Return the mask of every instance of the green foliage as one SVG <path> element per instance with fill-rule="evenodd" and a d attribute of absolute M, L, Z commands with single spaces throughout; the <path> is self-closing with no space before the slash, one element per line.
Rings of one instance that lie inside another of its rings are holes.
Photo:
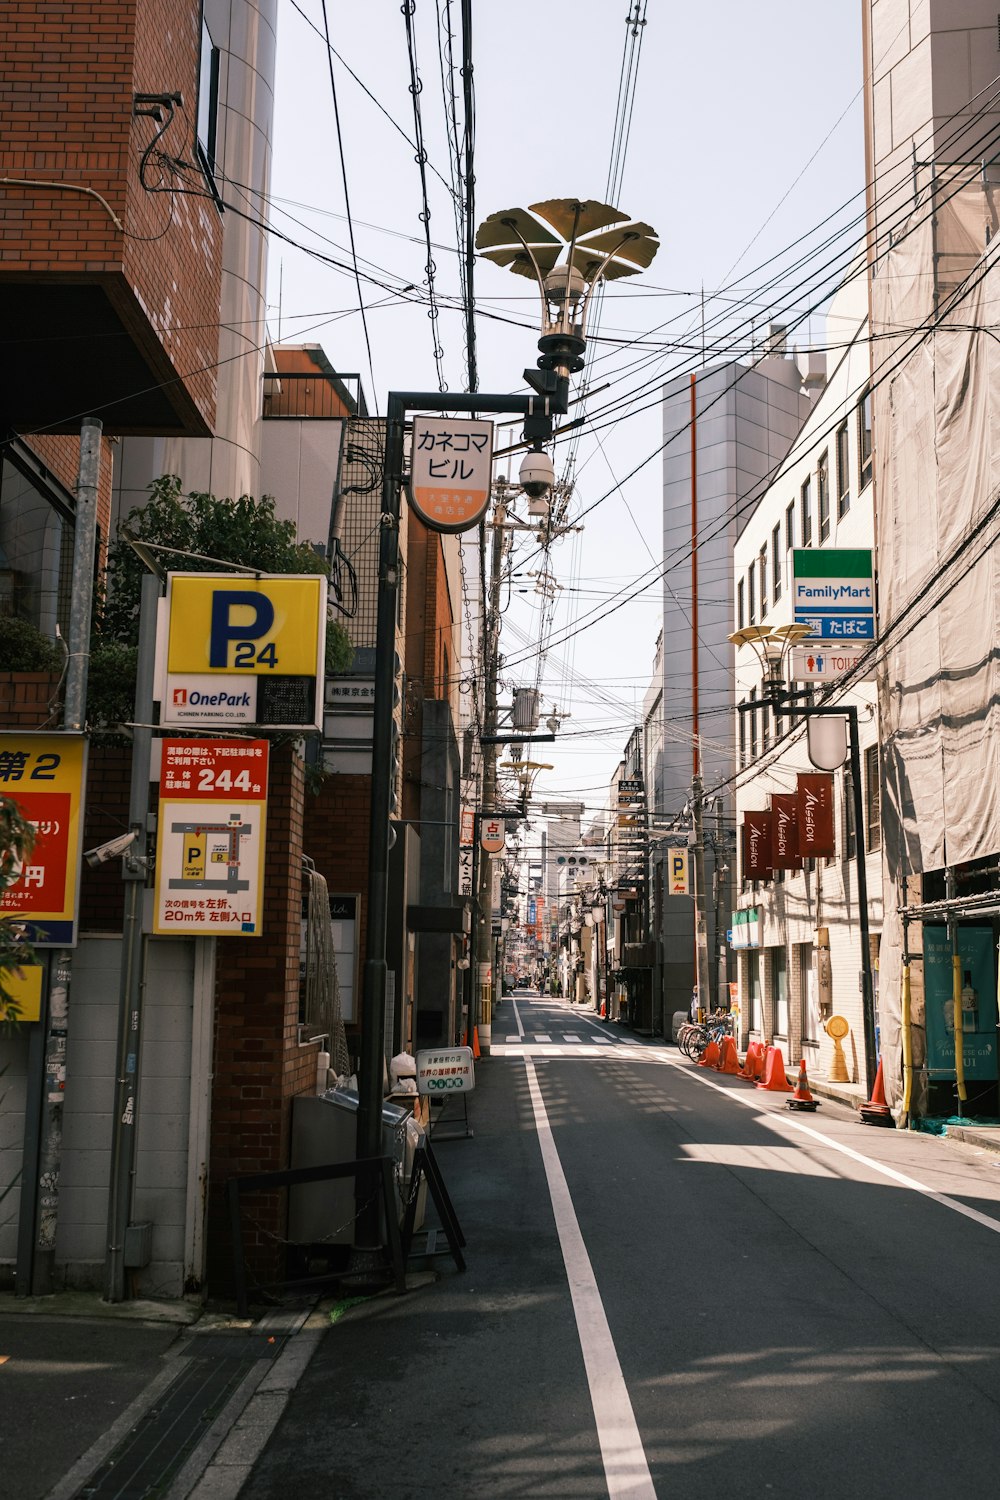
<path fill-rule="evenodd" d="M 165 568 L 184 572 L 215 571 L 228 562 L 270 573 L 326 574 L 328 565 L 310 544 L 297 541 L 294 523 L 277 518 L 273 497 L 220 499 L 206 493 L 182 494 L 180 478 L 166 474 L 151 484 L 149 501 L 131 511 L 121 527 L 137 540 L 200 555 L 196 557 L 176 557 L 166 552 L 160 558 Z M 119 727 L 133 717 L 141 588 L 145 566 L 121 534 L 109 544 L 107 596 L 93 634 L 88 689 L 88 719 L 98 739 L 116 744 L 128 737 Z M 352 649 L 344 627 L 332 621 L 327 636 L 330 670 L 344 671 L 350 663 Z"/>
<path fill-rule="evenodd" d="M 269 573 L 326 574 L 326 561 L 307 543 L 297 541 L 294 523 L 277 518 L 273 497 L 220 499 L 205 493 L 182 494 L 180 478 L 166 474 L 150 485 L 150 500 L 130 512 L 123 525 L 138 540 L 193 553 L 217 562 L 163 555 L 165 566 L 183 571 L 215 571 L 219 562 L 234 563 Z M 110 544 L 108 559 L 108 596 L 99 627 L 100 637 L 131 645 L 137 645 L 141 581 L 145 566 L 121 535 Z"/>
<path fill-rule="evenodd" d="M 56 672 L 61 670 L 63 658 L 56 644 L 29 622 L 18 618 L 0 616 L 0 660 L 3 670 L 11 672 Z"/>
<path fill-rule="evenodd" d="M 22 813 L 17 803 L 0 794 L 0 894 L 19 878 L 23 861 L 29 856 L 35 840 L 34 828 Z M 16 918 L 0 918 L 0 1022 L 9 1022 L 18 1020 L 18 1005 L 4 983 L 9 973 L 22 965 L 36 962 L 33 950 L 22 936 L 21 924 Z"/>
<path fill-rule="evenodd" d="M 332 620 L 327 624 L 326 643 L 326 671 L 328 675 L 338 675 L 347 672 L 352 664 L 354 652 L 347 630 L 340 621 Z"/>

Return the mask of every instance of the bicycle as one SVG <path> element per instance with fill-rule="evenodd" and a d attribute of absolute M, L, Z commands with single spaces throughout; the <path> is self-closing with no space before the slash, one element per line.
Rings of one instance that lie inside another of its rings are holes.
<path fill-rule="evenodd" d="M 689 1022 L 679 1029 L 677 1043 L 688 1059 L 695 1062 L 699 1061 L 710 1042 L 714 1041 L 720 1045 L 724 1037 L 733 1035 L 733 1018 L 730 1012 L 717 1012 L 707 1017 L 703 1023 Z"/>

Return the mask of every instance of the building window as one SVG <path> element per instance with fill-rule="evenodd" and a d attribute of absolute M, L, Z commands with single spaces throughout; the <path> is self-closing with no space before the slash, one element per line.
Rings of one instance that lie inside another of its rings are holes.
<path fill-rule="evenodd" d="M 743 579 L 739 579 L 737 586 L 737 613 L 736 626 L 737 630 L 742 630 L 746 622 L 745 611 L 745 584 Z"/>
<path fill-rule="evenodd" d="M 866 846 L 868 853 L 881 848 L 879 762 L 878 746 L 874 745 L 864 750 Z"/>
<path fill-rule="evenodd" d="M 795 505 L 794 500 L 787 505 L 785 520 L 785 544 L 786 550 L 790 550 L 794 548 L 795 543 L 794 539 L 795 535 Z"/>
<path fill-rule="evenodd" d="M 757 719 L 756 707 L 752 707 L 748 712 L 750 724 L 749 738 L 750 758 L 751 762 L 756 761 L 758 754 Z M 756 690 L 751 691 L 749 700 L 752 705 L 756 702 Z"/>
<path fill-rule="evenodd" d="M 845 420 L 837 430 L 836 443 L 838 498 L 838 519 L 842 519 L 850 509 L 849 439 L 848 432 L 848 424 Z"/>
<path fill-rule="evenodd" d="M 739 728 L 739 763 L 741 767 L 747 765 L 747 727 L 746 723 L 747 715 L 745 712 L 738 712 Z M 744 698 L 743 702 L 747 702 Z"/>
<path fill-rule="evenodd" d="M 853 781 L 850 771 L 845 767 L 842 783 L 844 803 L 844 857 L 848 859 L 853 858 L 856 852 Z"/>
<path fill-rule="evenodd" d="M 773 599 L 776 605 L 781 596 L 782 588 L 781 530 L 780 523 L 774 526 L 772 534 L 772 584 Z"/>
<path fill-rule="evenodd" d="M 817 490 L 819 533 L 820 543 L 829 538 L 831 526 L 830 505 L 829 466 L 828 455 L 825 451 L 820 457 L 817 470 Z"/>
<path fill-rule="evenodd" d="M 767 574 L 767 554 L 766 547 L 762 547 L 758 558 L 759 580 L 760 612 L 762 620 L 767 613 L 768 603 Z"/>
<path fill-rule="evenodd" d="M 872 480 L 872 393 L 868 390 L 861 399 L 857 406 L 859 459 L 859 489 L 863 489 Z"/>
<path fill-rule="evenodd" d="M 802 549 L 811 546 L 812 537 L 811 486 L 811 476 L 802 483 L 800 495 L 800 542 Z"/>
<path fill-rule="evenodd" d="M 755 567 L 752 563 L 748 570 L 747 575 L 748 610 L 748 622 L 752 624 L 756 623 Z"/>
<path fill-rule="evenodd" d="M 216 155 L 218 138 L 220 51 L 214 44 L 206 22 L 202 17 L 202 26 L 196 130 L 197 152 L 201 165 L 213 194 L 221 205 L 216 179 L 218 168 Z"/>

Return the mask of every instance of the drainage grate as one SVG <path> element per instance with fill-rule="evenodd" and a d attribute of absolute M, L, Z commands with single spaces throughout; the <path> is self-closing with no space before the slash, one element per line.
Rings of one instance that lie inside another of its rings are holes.
<path fill-rule="evenodd" d="M 274 1358 L 285 1342 L 280 1336 L 271 1344 L 265 1336 L 195 1335 L 184 1353 L 180 1372 L 162 1396 L 84 1484 L 76 1492 L 72 1500 L 154 1500 L 163 1494 L 245 1377 L 262 1358 Z"/>

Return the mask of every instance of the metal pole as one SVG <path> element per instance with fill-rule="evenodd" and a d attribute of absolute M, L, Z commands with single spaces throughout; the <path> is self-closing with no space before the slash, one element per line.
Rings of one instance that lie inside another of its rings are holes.
<path fill-rule="evenodd" d="M 129 826 L 137 837 L 123 859 L 122 875 L 127 882 L 120 985 L 115 1093 L 114 1097 L 105 1272 L 105 1301 L 118 1302 L 125 1298 L 124 1238 L 132 1210 L 138 1113 L 139 1068 L 144 981 L 145 941 L 142 929 L 143 899 L 148 864 L 146 847 L 150 780 L 157 603 L 160 595 L 160 580 L 149 572 L 142 577 L 138 663 L 135 697 L 129 816 Z"/>
<path fill-rule="evenodd" d="M 360 1159 L 372 1159 L 381 1155 L 381 1140 L 385 1027 L 388 860 L 392 792 L 391 769 L 397 604 L 400 571 L 399 534 L 405 395 L 389 392 L 387 406 L 378 585 L 369 851 L 366 921 L 366 961 L 364 967 L 356 1154 Z M 370 1175 L 358 1173 L 356 1247 L 374 1249 L 381 1245 L 379 1200 Z"/>
<path fill-rule="evenodd" d="M 476 949 L 477 971 L 472 991 L 473 1003 L 470 1013 L 469 1046 L 473 1045 L 474 1029 L 479 1020 L 484 1028 L 491 1025 L 492 998 L 500 981 L 496 971 L 496 948 L 492 940 L 493 858 L 481 849 L 479 871 L 479 920 Z M 501 495 L 494 508 L 489 598 L 484 614 L 483 642 L 484 704 L 484 729 L 487 737 L 497 735 L 497 686 L 501 580 L 504 538 L 505 509 Z M 482 810 L 488 814 L 496 809 L 496 747 L 488 740 L 483 744 L 482 787 Z M 487 982 L 483 978 L 488 969 L 491 976 Z"/>
<path fill-rule="evenodd" d="M 695 927 L 696 979 L 698 994 L 698 1010 L 700 1019 L 704 1017 L 710 998 L 706 911 L 705 854 L 703 815 L 703 786 L 701 776 L 697 774 L 693 777 L 691 791 L 695 838 L 695 894 L 694 905 Z"/>
<path fill-rule="evenodd" d="M 81 732 L 85 726 L 89 652 L 94 582 L 94 563 L 97 533 L 97 501 L 100 472 L 102 421 L 94 417 L 84 418 L 81 428 L 73 559 L 63 724 L 65 731 Z"/>
<path fill-rule="evenodd" d="M 716 883 L 716 924 L 717 970 L 717 1006 L 729 1010 L 726 930 L 727 924 L 725 919 L 728 884 L 726 877 L 728 862 L 725 855 L 725 837 L 723 815 L 723 801 L 721 795 L 716 796 L 716 827 L 714 861 L 714 872 Z"/>
<path fill-rule="evenodd" d="M 873 1095 L 877 1068 L 874 1011 L 874 990 L 870 948 L 864 817 L 862 790 L 857 706 L 849 705 L 845 711 L 848 717 L 855 838 L 859 924 L 861 947 L 861 980 L 868 1097 Z"/>

